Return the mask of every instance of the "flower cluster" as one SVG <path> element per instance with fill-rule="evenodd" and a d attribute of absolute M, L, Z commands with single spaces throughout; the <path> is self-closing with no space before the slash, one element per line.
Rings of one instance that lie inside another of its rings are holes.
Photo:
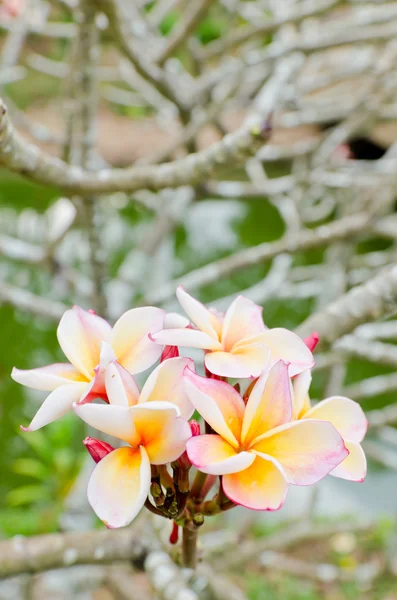
<path fill-rule="evenodd" d="M 177 524 L 199 527 L 204 516 L 239 505 L 256 510 L 278 510 L 284 502 L 289 485 L 312 485 L 328 474 L 354 481 L 363 481 L 366 471 L 366 460 L 360 444 L 367 430 L 367 421 L 359 405 L 346 397 L 334 396 L 312 406 L 308 396 L 314 362 L 312 352 L 318 340 L 316 333 L 304 340 L 284 328 L 267 329 L 262 319 L 262 309 L 246 298 L 239 295 L 224 315 L 209 309 L 192 297 L 180 287 L 176 295 L 189 319 L 152 307 L 135 308 L 125 313 L 112 327 L 94 312 L 75 307 L 63 314 L 57 333 L 60 345 L 69 362 L 25 371 L 14 369 L 11 377 L 21 384 L 50 393 L 25 431 L 37 430 L 71 410 L 92 427 L 121 441 L 115 448 L 107 442 L 88 437 L 83 441 L 96 464 L 88 484 L 88 499 L 95 512 L 108 527 L 122 527 L 131 522 L 145 504 L 151 511 L 175 520 Z M 179 356 L 179 347 L 204 349 L 204 376 L 197 374 L 192 358 Z M 133 376 L 150 368 L 159 360 L 140 391 Z M 212 500 L 205 499 L 217 481 L 220 487 Z M 189 421 L 196 410 L 203 423 Z M 192 465 L 197 469 L 194 481 L 189 481 Z M 228 378 L 242 380 L 233 385 Z"/>

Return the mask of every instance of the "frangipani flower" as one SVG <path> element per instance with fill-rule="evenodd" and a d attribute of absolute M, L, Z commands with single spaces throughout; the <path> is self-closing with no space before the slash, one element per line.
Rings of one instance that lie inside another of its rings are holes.
<path fill-rule="evenodd" d="M 341 436 L 332 424 L 323 421 L 309 420 L 291 422 L 292 412 L 291 387 L 287 364 L 279 360 L 271 369 L 264 371 L 253 388 L 246 405 L 236 390 L 227 383 L 201 377 L 186 369 L 184 376 L 189 397 L 196 409 L 216 433 L 192 438 L 186 443 L 189 460 L 201 471 L 213 475 L 222 475 L 222 486 L 227 497 L 237 504 L 256 510 L 277 510 L 283 504 L 289 484 L 308 485 L 316 483 L 341 463 L 348 453 Z"/>
<path fill-rule="evenodd" d="M 36 414 L 27 430 L 34 431 L 62 416 L 71 409 L 74 402 L 91 400 L 96 397 L 106 397 L 104 386 L 104 373 L 109 363 L 116 359 L 130 374 L 138 373 L 152 366 L 161 355 L 162 347 L 149 340 L 149 335 L 161 329 L 164 323 L 165 315 L 163 310 L 153 307 L 136 308 L 126 312 L 112 328 L 109 323 L 94 313 L 76 306 L 65 312 L 58 326 L 57 335 L 60 346 L 70 363 L 60 363 L 29 370 L 12 369 L 12 378 L 19 383 L 35 389 L 51 392 Z"/>
<path fill-rule="evenodd" d="M 290 364 L 290 376 L 294 375 L 314 365 L 312 353 L 298 336 L 286 329 L 281 328 L 267 329 L 261 315 L 263 309 L 241 295 L 231 304 L 224 316 L 209 309 L 188 294 L 183 288 L 179 287 L 176 292 L 179 302 L 197 329 L 185 328 L 163 329 L 150 337 L 159 344 L 194 347 L 206 350 L 205 365 L 210 372 L 220 376 L 237 378 L 258 377 L 267 363 L 270 348 L 272 363 L 280 359 Z"/>
<path fill-rule="evenodd" d="M 360 405 L 351 399 L 341 396 L 334 396 L 326 399 L 311 407 L 309 392 L 311 381 L 311 371 L 305 371 L 293 379 L 293 418 L 301 420 L 315 419 L 331 422 L 343 438 L 346 447 L 350 453 L 330 474 L 340 478 L 358 482 L 362 482 L 366 475 L 367 464 L 365 455 L 360 443 L 366 434 L 368 422 Z"/>
<path fill-rule="evenodd" d="M 148 496 L 151 483 L 151 465 L 162 465 L 177 460 L 185 450 L 187 440 L 191 437 L 191 429 L 187 421 L 181 417 L 181 410 L 173 401 L 177 401 L 186 414 L 193 411 L 191 405 L 186 405 L 187 399 L 181 385 L 181 370 L 193 365 L 189 358 L 174 358 L 166 361 L 157 367 L 150 376 L 140 394 L 131 375 L 116 362 L 111 363 L 106 370 L 106 390 L 109 404 L 82 403 L 73 405 L 76 414 L 92 427 L 126 442 L 128 446 L 116 449 L 102 455 L 102 448 L 92 443 L 99 460 L 91 475 L 88 486 L 88 499 L 93 509 L 101 520 L 110 528 L 122 527 L 130 523 L 140 511 Z"/>

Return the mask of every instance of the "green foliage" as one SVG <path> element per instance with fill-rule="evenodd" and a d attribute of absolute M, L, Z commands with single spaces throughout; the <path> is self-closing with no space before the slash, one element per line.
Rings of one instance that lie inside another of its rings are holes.
<path fill-rule="evenodd" d="M 21 528 L 31 533 L 56 529 L 58 516 L 62 509 L 63 502 L 67 496 L 80 470 L 85 453 L 83 449 L 79 452 L 75 446 L 76 436 L 81 440 L 84 434 L 82 424 L 71 415 L 52 424 L 47 428 L 31 433 L 21 433 L 20 437 L 23 441 L 27 456 L 21 456 L 12 461 L 10 470 L 19 477 L 21 483 L 15 486 L 6 494 L 5 511 L 7 518 L 0 519 L 0 531 L 6 534 L 21 533 Z M 18 518 L 12 516 L 21 514 L 23 508 L 34 508 L 34 511 L 26 513 L 26 518 L 20 523 Z"/>
<path fill-rule="evenodd" d="M 314 585 L 310 582 L 298 580 L 291 577 L 283 577 L 272 582 L 267 578 L 250 575 L 247 582 L 248 586 L 248 596 L 249 600 L 322 600 L 323 595 L 317 592 Z"/>
<path fill-rule="evenodd" d="M 159 27 L 160 31 L 163 36 L 167 36 L 171 31 L 178 21 L 180 16 L 178 11 L 170 11 L 162 21 Z"/>
<path fill-rule="evenodd" d="M 197 31 L 197 36 L 200 42 L 204 45 L 222 37 L 226 30 L 226 22 L 220 19 L 216 18 L 209 17 L 202 21 Z"/>

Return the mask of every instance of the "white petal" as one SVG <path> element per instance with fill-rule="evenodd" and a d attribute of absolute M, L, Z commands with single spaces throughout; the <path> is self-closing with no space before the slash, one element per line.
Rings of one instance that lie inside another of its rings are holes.
<path fill-rule="evenodd" d="M 230 352 L 214 351 L 205 355 L 205 364 L 208 370 L 212 373 L 223 377 L 242 378 L 258 377 L 263 370 L 268 365 L 269 359 L 269 350 L 267 346 L 263 344 L 253 344 L 245 346 L 236 347 Z"/>
<path fill-rule="evenodd" d="M 117 321 L 113 329 L 111 345 L 117 357 L 119 363 L 132 374 L 140 373 L 153 365 L 161 356 L 162 348 L 150 339 L 151 335 L 162 329 L 164 323 L 165 313 L 163 310 L 153 307 L 142 307 L 129 310 Z"/>
<path fill-rule="evenodd" d="M 192 437 L 187 443 L 187 451 L 189 459 L 194 466 L 199 470 L 205 473 L 213 475 L 224 475 L 238 472 L 246 469 L 253 463 L 256 457 L 254 453 L 244 451 L 239 453 L 219 435 L 209 434 Z"/>
<path fill-rule="evenodd" d="M 168 402 L 160 402 L 154 401 L 132 407 L 131 411 L 137 433 L 140 439 L 139 443 L 145 447 L 149 457 L 151 464 L 163 464 L 172 462 L 179 458 L 185 450 L 187 441 L 192 436 L 189 424 L 185 420 L 180 418 L 178 408 L 174 405 Z"/>
<path fill-rule="evenodd" d="M 336 477 L 357 482 L 362 482 L 365 478 L 367 470 L 367 464 L 365 455 L 361 446 L 358 442 L 350 441 L 345 441 L 346 447 L 350 453 L 330 474 Z"/>
<path fill-rule="evenodd" d="M 132 446 L 136 447 L 139 443 L 131 412 L 134 407 L 115 406 L 104 404 L 74 404 L 73 408 L 78 416 L 89 425 L 102 432 L 127 442 Z"/>
<path fill-rule="evenodd" d="M 65 355 L 76 368 L 90 380 L 92 379 L 94 368 L 98 365 L 100 358 L 100 347 L 102 341 L 108 341 L 111 333 L 111 327 L 104 319 L 79 307 L 75 306 L 73 309 L 66 311 L 60 321 L 57 332 L 58 340 Z"/>
<path fill-rule="evenodd" d="M 178 286 L 176 294 L 179 302 L 186 313 L 199 330 L 205 333 L 214 339 L 218 341 L 218 332 L 220 329 L 220 324 L 216 316 L 205 306 L 186 292 L 182 286 Z"/>
<path fill-rule="evenodd" d="M 179 346 L 212 350 L 221 350 L 222 348 L 221 344 L 204 332 L 187 328 L 185 329 L 165 329 L 151 336 L 154 341 L 158 344 Z"/>
<path fill-rule="evenodd" d="M 212 428 L 217 433 L 232 446 L 236 448 L 239 446 L 242 422 L 245 408 L 244 401 L 238 393 L 232 386 L 225 382 L 202 377 L 187 369 L 184 375 L 186 390 L 192 403 L 201 416 Z"/>
<path fill-rule="evenodd" d="M 247 298 L 242 296 L 238 296 L 229 307 L 224 318 L 222 330 L 222 345 L 226 351 L 231 350 L 234 345 L 244 339 L 257 335 L 266 329 L 262 317 L 262 308 Z"/>
<path fill-rule="evenodd" d="M 177 313 L 170 312 L 172 313 L 167 313 L 165 318 L 164 325 L 164 329 L 183 328 L 187 327 L 190 323 L 189 319 Z"/>
<path fill-rule="evenodd" d="M 294 378 L 292 382 L 293 390 L 293 418 L 297 419 L 301 417 L 310 409 L 310 404 L 309 391 L 312 379 L 311 373 L 310 369 L 309 369 L 299 374 Z"/>
<path fill-rule="evenodd" d="M 128 407 L 137 404 L 139 397 L 139 389 L 131 374 L 115 361 L 107 367 L 105 377 L 105 386 L 108 399 L 110 404 Z"/>
<path fill-rule="evenodd" d="M 276 362 L 280 360 L 290 364 L 289 371 L 290 377 L 311 368 L 314 364 L 314 359 L 312 353 L 301 339 L 295 333 L 283 328 L 274 328 L 267 330 L 256 336 L 242 340 L 232 349 L 235 351 L 239 348 L 255 343 L 260 343 L 265 345 L 270 349 L 272 362 Z"/>
<path fill-rule="evenodd" d="M 35 431 L 59 418 L 71 410 L 74 403 L 77 402 L 84 393 L 88 385 L 87 383 L 69 383 L 69 384 L 61 386 L 54 390 L 46 399 L 27 428 L 21 428 L 25 431 Z"/>
<path fill-rule="evenodd" d="M 27 370 L 21 370 L 13 367 L 11 376 L 14 381 L 31 388 L 44 391 L 52 391 L 63 385 L 68 384 L 72 382 L 85 381 L 80 372 L 72 365 L 68 363 L 57 363 L 43 367 Z"/>
<path fill-rule="evenodd" d="M 269 371 L 266 370 L 257 381 L 252 390 L 247 403 L 244 415 L 241 437 L 243 444 L 250 444 L 257 437 L 276 427 L 284 424 L 290 421 L 292 416 L 292 410 L 291 387 L 288 371 L 288 365 L 282 361 L 278 361 Z"/>
<path fill-rule="evenodd" d="M 148 378 L 143 387 L 139 399 L 139 403 L 148 402 L 156 400 L 167 401 L 176 405 L 180 409 L 182 418 L 188 419 L 193 415 L 194 408 L 187 394 L 182 376 L 186 367 L 188 367 L 193 371 L 195 371 L 194 361 L 189 358 L 181 357 L 167 359 L 157 367 L 154 370 Z"/>
<path fill-rule="evenodd" d="M 142 508 L 149 493 L 151 481 L 151 472 L 149 459 L 144 448 L 135 449 L 124 447 L 115 450 L 103 458 L 95 467 L 90 478 L 87 492 L 89 501 L 97 516 L 110 528 L 116 528 L 126 526 L 135 518 Z"/>
<path fill-rule="evenodd" d="M 332 423 L 337 430 L 344 439 L 357 442 L 361 442 L 363 439 L 367 430 L 368 422 L 360 405 L 356 402 L 348 398 L 341 396 L 334 396 L 320 402 L 311 408 L 304 416 L 304 418 L 328 421 Z"/>

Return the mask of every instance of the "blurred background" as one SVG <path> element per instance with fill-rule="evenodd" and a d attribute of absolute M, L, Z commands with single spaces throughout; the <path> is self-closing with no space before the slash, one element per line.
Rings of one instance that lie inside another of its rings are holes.
<path fill-rule="evenodd" d="M 56 325 L 65 307 L 75 304 L 94 309 L 113 321 L 125 310 L 145 302 L 177 311 L 173 290 L 180 281 L 199 299 L 222 310 L 238 292 L 263 305 L 265 324 L 294 329 L 311 314 L 395 263 L 396 252 L 397 2 L 310 0 L 166 0 L 92 3 L 74 0 L 0 0 L 0 92 L 15 128 L 25 139 L 48 153 L 93 170 L 163 162 L 207 149 L 228 133 L 272 117 L 272 140 L 257 152 L 246 146 L 239 164 L 222 164 L 197 184 L 157 191 L 115 192 L 85 200 L 48 185 L 32 182 L 0 160 L 0 317 L 3 347 L 0 359 L 0 537 L 97 527 L 86 501 L 84 486 L 86 471 L 83 423 L 70 415 L 31 435 L 20 432 L 19 425 L 29 423 L 44 394 L 28 390 L 10 380 L 11 367 L 30 368 L 64 360 L 56 339 Z M 375 425 L 365 447 L 369 461 L 369 476 L 363 485 L 328 478 L 313 490 L 293 488 L 285 507 L 279 513 L 251 514 L 241 509 L 207 524 L 203 539 L 224 569 L 235 569 L 234 579 L 251 600 L 396 599 L 397 433 L 393 425 L 397 420 L 397 320 L 362 326 L 318 355 L 311 397 L 318 400 L 337 392 L 359 401 Z M 36 579 L 33 588 L 25 577 L 0 583 L 0 598 L 117 598 L 96 566 Z M 189 280 L 190 272 L 255 246 L 296 238 L 296 249 L 280 245 L 267 260 L 266 251 L 209 279 L 202 270 Z M 338 221 L 347 233 L 305 246 L 299 243 L 301 233 Z M 247 554 L 246 568 L 236 573 L 236 554 L 229 562 L 222 549 L 242 542 Z M 350 228 L 350 217 L 368 216 L 359 226 Z"/>

